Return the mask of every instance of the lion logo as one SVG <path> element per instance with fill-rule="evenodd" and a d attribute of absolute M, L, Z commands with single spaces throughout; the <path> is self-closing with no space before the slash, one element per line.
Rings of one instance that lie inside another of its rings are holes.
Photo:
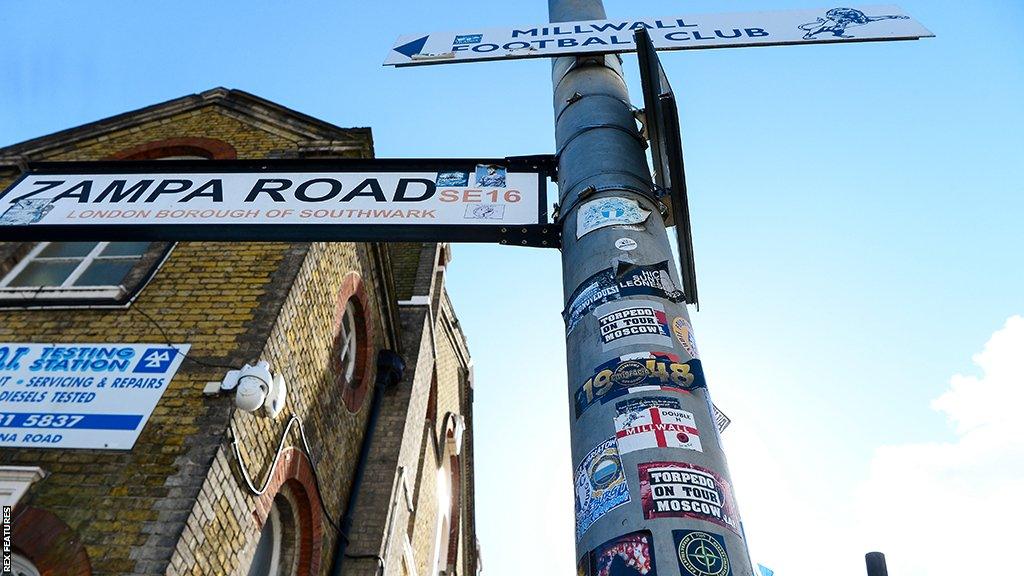
<path fill-rule="evenodd" d="M 909 19 L 909 16 L 897 15 L 868 16 L 860 10 L 840 7 L 828 10 L 824 18 L 818 17 L 816 21 L 799 25 L 799 29 L 805 31 L 803 39 L 809 40 L 814 39 L 821 34 L 831 33 L 833 37 L 842 38 L 855 38 L 846 34 L 847 28 L 864 25 L 877 21 L 895 19 Z"/>

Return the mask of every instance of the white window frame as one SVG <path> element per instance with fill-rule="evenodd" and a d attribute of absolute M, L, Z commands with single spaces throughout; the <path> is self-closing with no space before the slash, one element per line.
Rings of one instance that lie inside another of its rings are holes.
<path fill-rule="evenodd" d="M 340 344 L 338 354 L 342 376 L 346 384 L 351 384 L 355 375 L 355 370 L 359 341 L 356 319 L 356 309 L 350 298 L 344 310 L 340 326 Z"/>
<path fill-rule="evenodd" d="M 96 261 L 111 242 L 99 242 L 82 260 L 60 286 L 20 286 L 12 287 L 8 285 L 52 242 L 40 242 L 0 280 L 0 297 L 11 298 L 18 298 L 26 300 L 55 299 L 120 299 L 127 293 L 123 285 L 73 286 L 73 283 Z M 141 259 L 142 254 L 136 260 Z"/>
<path fill-rule="evenodd" d="M 283 528 L 278 503 L 274 501 L 269 512 L 263 530 L 269 525 L 272 531 L 271 556 L 267 565 L 265 566 L 267 574 L 271 576 L 280 576 L 280 564 L 282 548 Z M 264 566 L 257 567 L 250 565 L 249 572 L 254 568 L 259 568 L 262 573 Z M 258 543 L 262 535 L 262 529 L 261 533 L 257 535 L 257 551 L 258 549 Z M 254 550 L 254 556 L 253 560 L 255 560 L 256 551 Z"/>
<path fill-rule="evenodd" d="M 442 558 L 447 561 L 449 539 L 451 502 L 453 497 L 450 482 L 450 475 L 446 466 L 440 466 L 437 471 L 437 500 L 438 510 L 435 541 L 434 546 L 434 560 L 431 575 L 445 576 L 447 566 L 442 563 Z"/>
<path fill-rule="evenodd" d="M 0 505 L 15 507 L 32 484 L 46 476 L 45 470 L 38 467 L 8 466 L 0 466 Z"/>

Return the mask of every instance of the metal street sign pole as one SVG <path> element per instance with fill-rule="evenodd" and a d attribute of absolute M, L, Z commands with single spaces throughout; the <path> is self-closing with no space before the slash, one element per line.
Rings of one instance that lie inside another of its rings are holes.
<path fill-rule="evenodd" d="M 888 576 L 886 561 L 883 553 L 879 552 L 870 552 L 865 555 L 866 568 L 868 576 Z"/>
<path fill-rule="evenodd" d="M 553 64 L 554 106 L 560 203 L 569 386 L 571 440 L 576 508 L 576 555 L 582 575 L 591 576 L 600 572 L 695 576 L 752 576 L 751 568 L 728 473 L 681 288 L 645 156 L 617 55 L 557 57 Z M 548 0 L 551 23 L 603 19 L 605 14 L 601 0 Z"/>

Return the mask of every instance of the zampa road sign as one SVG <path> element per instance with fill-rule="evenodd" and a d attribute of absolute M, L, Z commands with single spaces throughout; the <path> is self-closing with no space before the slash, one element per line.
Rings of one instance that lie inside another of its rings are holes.
<path fill-rule="evenodd" d="M 384 64 L 400 66 L 514 58 L 546 57 L 564 54 L 629 52 L 634 50 L 633 31 L 647 28 L 656 49 L 662 50 L 862 41 L 908 40 L 934 36 L 895 5 L 856 8 L 835 7 L 811 10 L 698 15 L 676 17 L 566 22 L 513 28 L 501 28 L 402 36 L 396 42 Z"/>
<path fill-rule="evenodd" d="M 0 194 L 0 240 L 112 240 L 129 239 L 180 240 L 320 240 L 357 241 L 387 240 L 460 241 L 501 241 L 511 227 L 519 231 L 546 223 L 546 180 L 553 160 L 548 156 L 495 159 L 431 160 L 313 160 L 169 162 L 97 162 L 34 164 L 22 178 Z"/>

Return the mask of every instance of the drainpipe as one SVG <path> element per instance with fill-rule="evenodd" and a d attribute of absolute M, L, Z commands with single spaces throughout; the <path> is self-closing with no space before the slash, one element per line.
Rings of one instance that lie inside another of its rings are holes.
<path fill-rule="evenodd" d="M 375 387 L 371 409 L 361 446 L 356 471 L 345 508 L 345 512 L 340 522 L 340 530 L 330 572 L 330 576 L 341 576 L 343 572 L 343 563 L 345 558 L 356 559 L 377 559 L 379 571 L 383 568 L 384 560 L 378 555 L 346 555 L 355 511 L 366 467 L 369 460 L 369 454 L 374 432 L 383 401 L 384 393 L 398 384 L 403 378 L 405 362 L 394 350 L 379 350 L 377 361 L 377 367 Z"/>

